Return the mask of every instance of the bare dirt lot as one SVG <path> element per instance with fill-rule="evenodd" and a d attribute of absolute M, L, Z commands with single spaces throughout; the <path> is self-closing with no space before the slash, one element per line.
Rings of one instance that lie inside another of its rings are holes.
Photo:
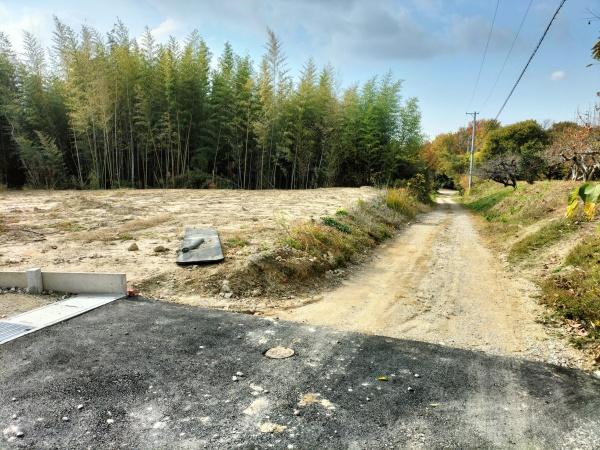
<path fill-rule="evenodd" d="M 249 256 L 273 247 L 289 225 L 295 222 L 334 213 L 339 208 L 350 206 L 358 200 L 373 198 L 379 191 L 369 188 L 336 188 L 312 190 L 282 191 L 185 190 L 42 191 L 16 191 L 0 192 L 0 270 L 19 270 L 31 267 L 40 267 L 49 271 L 126 272 L 131 286 L 141 288 L 143 294 L 152 297 L 212 306 L 210 299 L 203 298 L 201 284 L 188 285 L 189 277 L 199 280 L 218 271 L 224 273 L 247 260 Z M 219 231 L 226 257 L 225 263 L 215 266 L 180 268 L 175 263 L 176 253 L 185 227 L 214 227 Z M 163 246 L 167 251 L 155 252 L 157 246 Z M 139 250 L 128 250 L 134 242 Z"/>

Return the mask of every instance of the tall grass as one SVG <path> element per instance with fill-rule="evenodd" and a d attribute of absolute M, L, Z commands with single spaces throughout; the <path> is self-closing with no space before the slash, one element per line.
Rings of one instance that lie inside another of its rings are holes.
<path fill-rule="evenodd" d="M 385 195 L 385 205 L 389 208 L 399 213 L 408 218 L 413 219 L 416 215 L 418 211 L 417 202 L 414 196 L 409 193 L 407 189 L 403 188 L 398 188 L 396 189 L 388 189 Z"/>
<path fill-rule="evenodd" d="M 297 250 L 305 252 L 315 257 L 329 259 L 333 266 L 341 265 L 353 259 L 357 255 L 394 235 L 395 231 L 408 221 L 414 219 L 419 210 L 419 204 L 406 189 L 388 189 L 382 197 L 370 202 L 358 202 L 356 206 L 349 210 L 338 211 L 334 217 L 323 217 L 320 222 L 314 221 L 299 224 L 290 228 L 283 240 L 283 244 Z"/>

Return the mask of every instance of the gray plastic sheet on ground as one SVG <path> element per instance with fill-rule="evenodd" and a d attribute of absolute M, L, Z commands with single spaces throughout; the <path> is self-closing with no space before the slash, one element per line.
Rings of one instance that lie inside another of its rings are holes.
<path fill-rule="evenodd" d="M 183 241 L 177 257 L 177 264 L 182 265 L 204 264 L 221 262 L 224 258 L 218 233 L 215 229 L 210 228 L 204 229 L 198 229 L 188 228 L 185 229 Z"/>

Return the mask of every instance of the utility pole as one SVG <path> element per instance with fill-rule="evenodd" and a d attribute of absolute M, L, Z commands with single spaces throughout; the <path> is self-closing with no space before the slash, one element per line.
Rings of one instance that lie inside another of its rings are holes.
<path fill-rule="evenodd" d="M 471 142 L 470 151 L 469 173 L 468 176 L 468 187 L 467 194 L 470 193 L 472 182 L 473 161 L 474 157 L 475 140 L 476 134 L 476 130 L 477 118 L 478 112 L 474 112 L 465 114 L 470 115 L 473 117 Z"/>

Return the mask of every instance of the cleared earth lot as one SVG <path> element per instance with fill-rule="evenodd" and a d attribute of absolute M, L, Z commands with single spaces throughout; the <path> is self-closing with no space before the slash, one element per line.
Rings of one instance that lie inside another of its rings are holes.
<path fill-rule="evenodd" d="M 286 191 L 177 190 L 51 191 L 9 191 L 0 193 L 0 270 L 19 270 L 35 266 L 46 270 L 112 272 L 125 272 L 133 286 L 144 286 L 145 295 L 174 299 L 195 294 L 178 279 L 187 271 L 175 265 L 175 254 L 185 227 L 214 227 L 219 231 L 226 256 L 225 266 L 210 266 L 193 269 L 208 276 L 216 270 L 226 270 L 246 260 L 250 255 L 273 247 L 286 228 L 292 223 L 334 213 L 337 209 L 351 205 L 360 199 L 366 200 L 376 195 L 378 191 L 370 188 L 333 188 L 329 189 Z M 134 242 L 139 250 L 129 250 Z M 160 279 L 158 283 L 145 282 Z"/>

